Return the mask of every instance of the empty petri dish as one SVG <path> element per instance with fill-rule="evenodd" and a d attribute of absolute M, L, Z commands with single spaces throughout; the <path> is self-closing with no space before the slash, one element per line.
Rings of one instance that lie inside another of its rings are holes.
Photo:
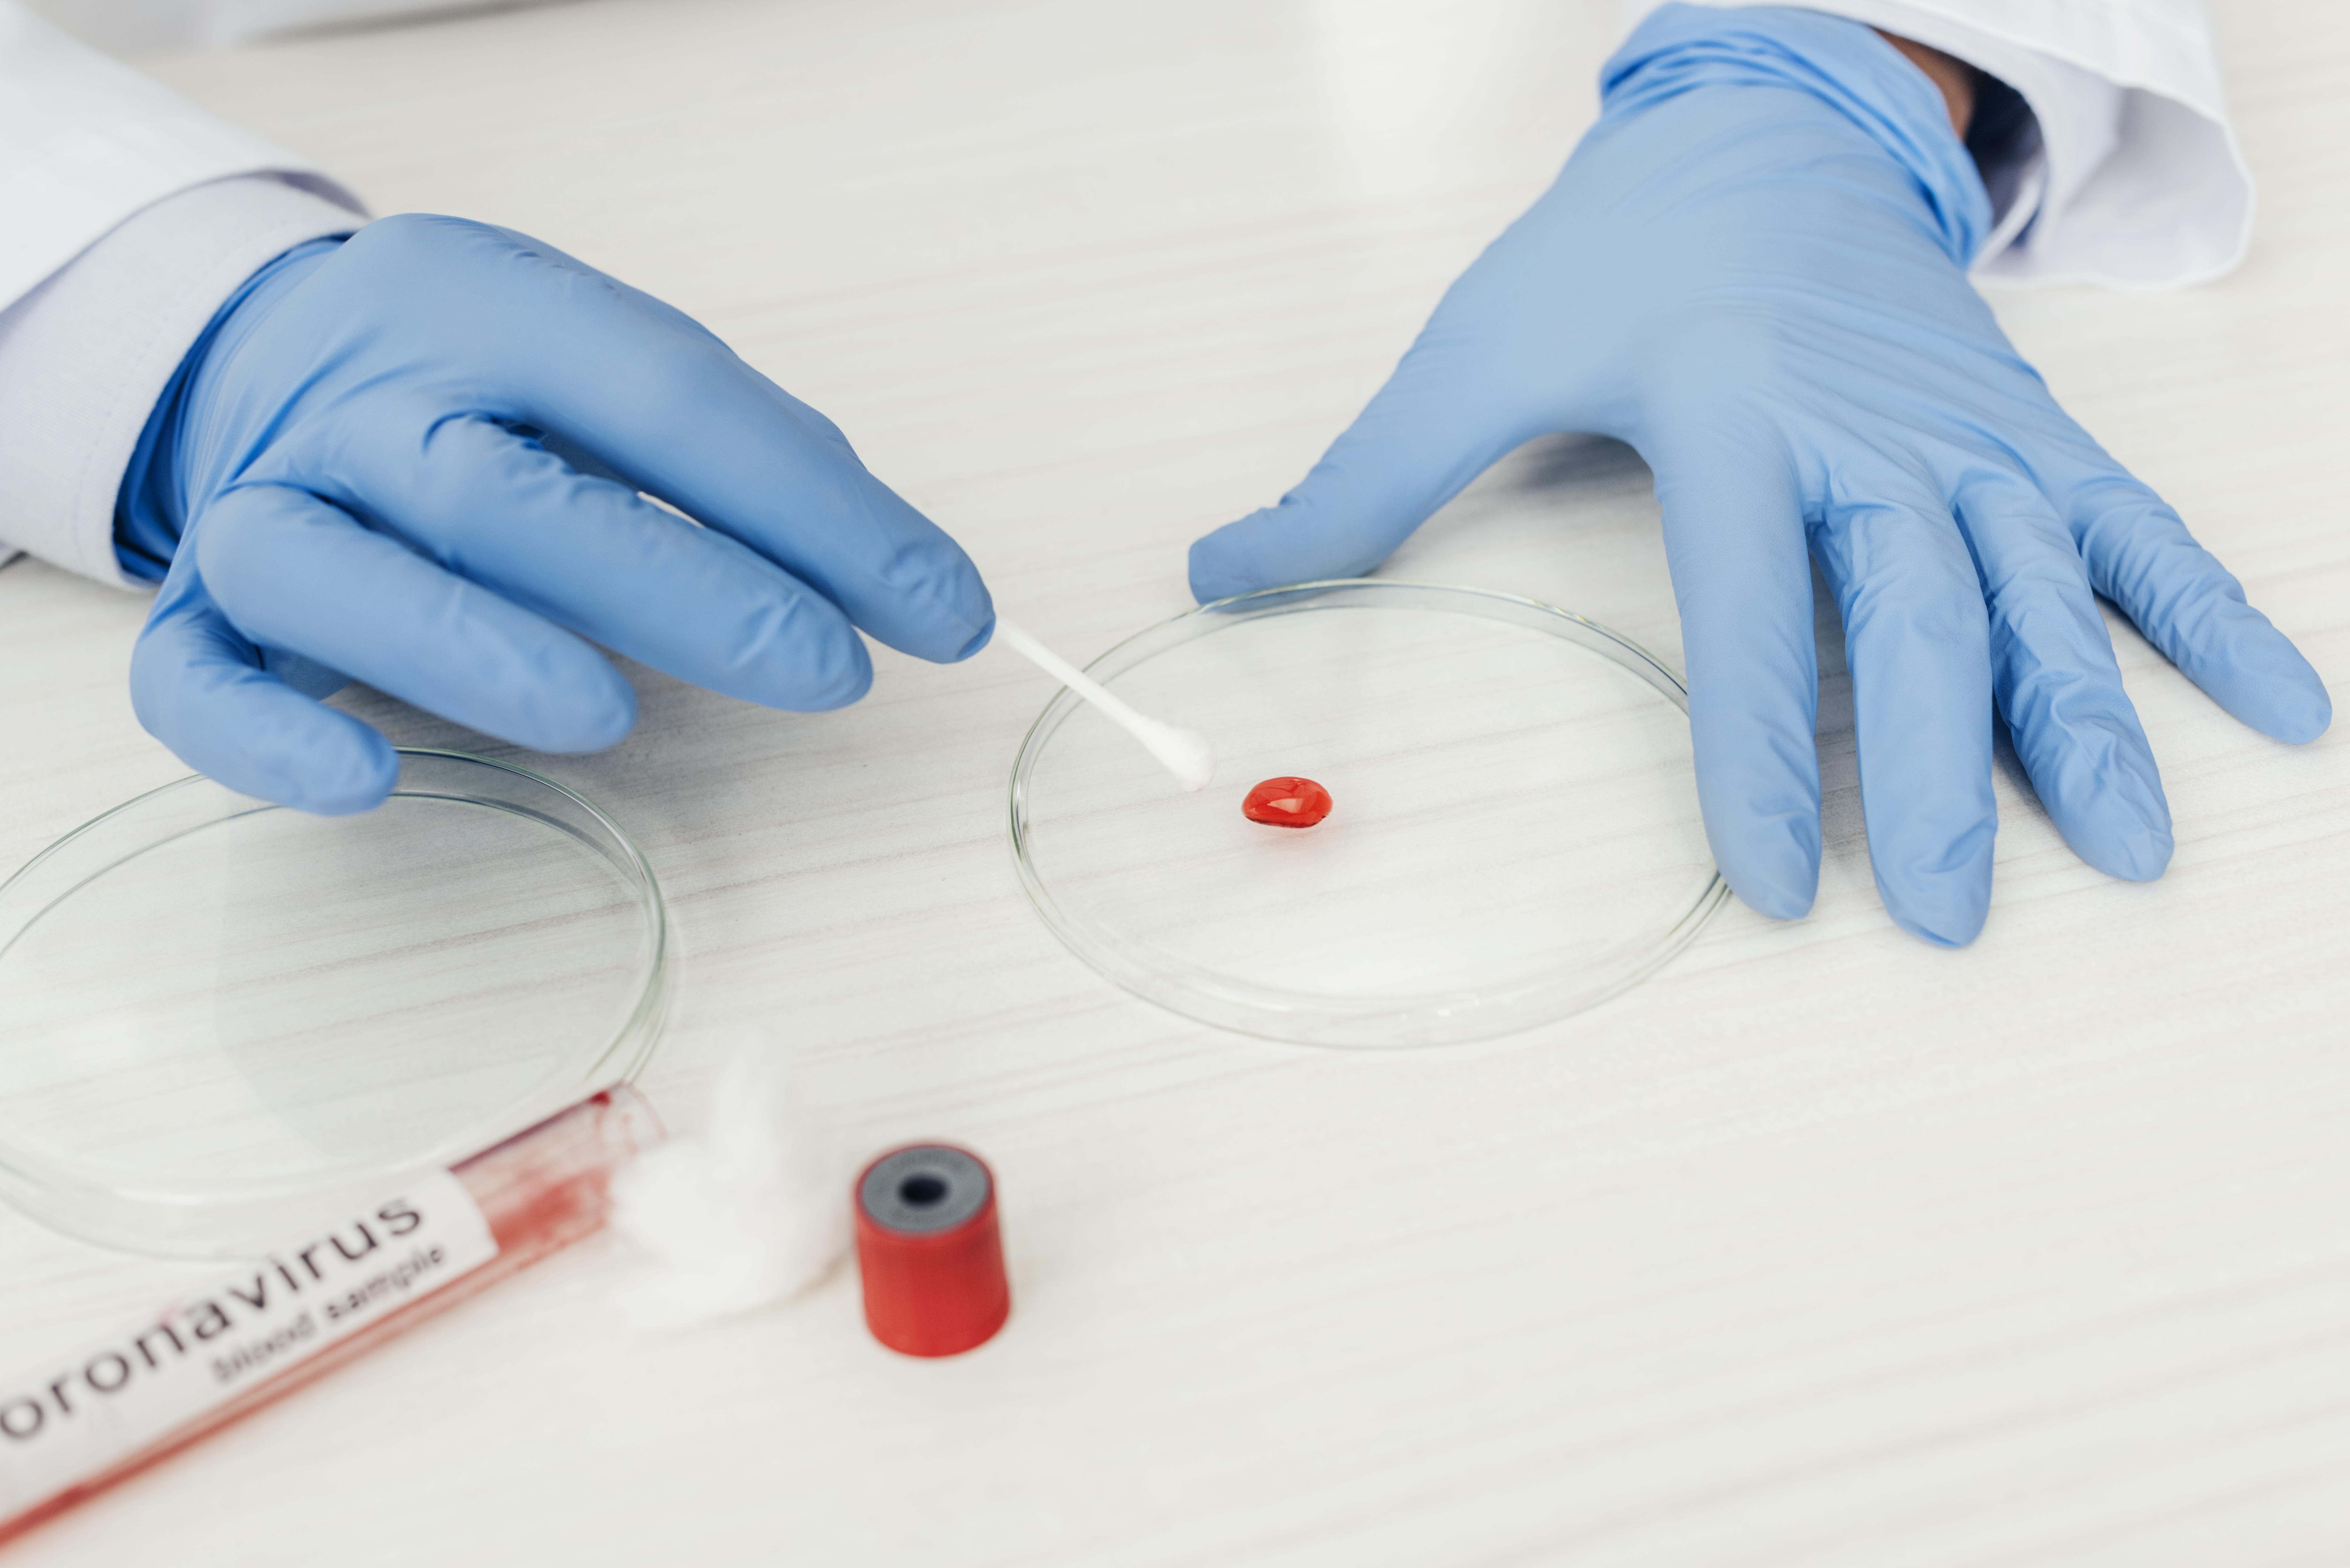
<path fill-rule="evenodd" d="M 665 909 L 650 867 L 619 826 L 582 797 L 523 768 L 453 753 L 403 749 L 397 788 L 374 812 L 325 818 L 275 806 L 193 776 L 138 797 L 67 836 L 0 887 L 0 1197 L 59 1231 L 133 1250 L 189 1256 L 251 1256 L 422 1169 L 451 1163 L 641 1067 L 658 1037 L 667 993 Z"/>
<path fill-rule="evenodd" d="M 1727 894 L 1706 844 L 1695 788 L 1685 689 L 1671 670 L 1627 639 L 1570 611 L 1485 590 L 1382 580 L 1303 584 L 1222 601 L 1175 618 L 1111 648 L 1087 671 L 1144 712 L 1201 731 L 1216 749 L 1218 775 L 1206 792 L 1183 794 L 1133 741 L 1064 690 L 1028 732 L 1011 780 L 1011 838 L 1022 883 L 1051 929 L 1099 972 L 1139 995 L 1207 1023 L 1274 1039 L 1338 1046 L 1404 1046 L 1496 1037 L 1566 1016 L 1634 985 L 1687 944 Z M 1302 830 L 1250 820 L 1242 804 L 1253 784 L 1283 776 L 1315 780 L 1332 797 L 1326 816 Z"/>

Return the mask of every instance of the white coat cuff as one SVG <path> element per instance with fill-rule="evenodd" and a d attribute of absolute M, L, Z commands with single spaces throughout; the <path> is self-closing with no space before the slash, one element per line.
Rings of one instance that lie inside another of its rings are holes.
<path fill-rule="evenodd" d="M 135 213 L 0 315 L 0 560 L 19 548 L 101 582 L 134 588 L 147 587 L 121 572 L 112 545 L 117 493 L 145 421 L 173 372 L 217 311 L 253 274 L 273 258 L 310 239 L 350 234 L 365 221 L 351 210 L 277 178 L 252 175 L 199 185 Z"/>
<path fill-rule="evenodd" d="M 2253 184 L 2228 122 L 2213 41 L 2195 0 L 1805 0 L 1807 8 L 1842 16 L 1936 47 L 2002 80 L 2022 95 L 2039 123 L 2040 145 L 2027 168 L 2007 171 L 1993 185 L 2016 192 L 1974 268 L 1983 280 L 2033 284 L 2086 282 L 2137 288 L 2171 288 L 2206 281 L 2233 269 L 2246 252 L 2253 213 Z M 1643 16 L 1658 0 L 1633 0 L 1627 9 Z M 1698 0 L 1725 5 L 1784 0 Z"/>

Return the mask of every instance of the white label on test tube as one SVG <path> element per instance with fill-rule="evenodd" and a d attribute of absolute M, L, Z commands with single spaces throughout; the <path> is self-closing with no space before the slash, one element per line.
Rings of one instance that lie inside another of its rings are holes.
<path fill-rule="evenodd" d="M 396 1196 L 290 1251 L 273 1254 L 221 1283 L 167 1309 L 142 1328 L 115 1336 L 28 1379 L 0 1386 L 0 1521 L 100 1475 L 130 1455 L 390 1315 L 496 1258 L 499 1249 L 482 1210 L 456 1176 L 443 1170 L 418 1179 Z"/>

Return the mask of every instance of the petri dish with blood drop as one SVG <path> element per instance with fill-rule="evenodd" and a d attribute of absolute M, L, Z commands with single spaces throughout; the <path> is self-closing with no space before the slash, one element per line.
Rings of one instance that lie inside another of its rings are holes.
<path fill-rule="evenodd" d="M 602 1087 L 635 1076 L 658 1041 L 668 992 L 666 911 L 644 856 L 605 812 L 561 784 L 509 763 L 448 752 L 403 748 L 392 796 L 375 811 L 330 818 L 284 809 L 192 776 L 131 800 L 66 836 L 0 886 L 0 1199 L 65 1233 L 139 1251 L 180 1256 L 254 1256 L 417 1173 L 451 1165 Z"/>
<path fill-rule="evenodd" d="M 1300 585 L 1217 602 L 1151 628 L 1109 649 L 1087 671 L 1145 713 L 1201 731 L 1216 750 L 1217 777 L 1205 792 L 1183 794 L 1135 742 L 1064 690 L 1032 725 L 1014 763 L 1009 811 L 1014 854 L 1024 888 L 1050 929 L 1086 962 L 1132 992 L 1205 1023 L 1277 1040 L 1338 1046 L 1411 1046 L 1499 1037 L 1565 1018 L 1636 985 L 1688 944 L 1726 897 L 1699 816 L 1684 684 L 1664 663 L 1610 629 L 1560 607 L 1482 589 L 1367 579 Z"/>

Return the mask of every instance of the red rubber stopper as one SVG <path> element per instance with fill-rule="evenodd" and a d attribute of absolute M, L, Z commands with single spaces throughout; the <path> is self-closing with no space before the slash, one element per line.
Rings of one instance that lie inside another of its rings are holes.
<path fill-rule="evenodd" d="M 1007 1319 L 1010 1307 L 992 1171 L 976 1155 L 949 1145 L 920 1145 L 899 1148 L 878 1158 L 859 1176 L 854 1192 L 857 1244 L 866 1319 L 873 1336 L 887 1347 L 910 1355 L 933 1357 L 962 1354 L 991 1339 Z"/>

